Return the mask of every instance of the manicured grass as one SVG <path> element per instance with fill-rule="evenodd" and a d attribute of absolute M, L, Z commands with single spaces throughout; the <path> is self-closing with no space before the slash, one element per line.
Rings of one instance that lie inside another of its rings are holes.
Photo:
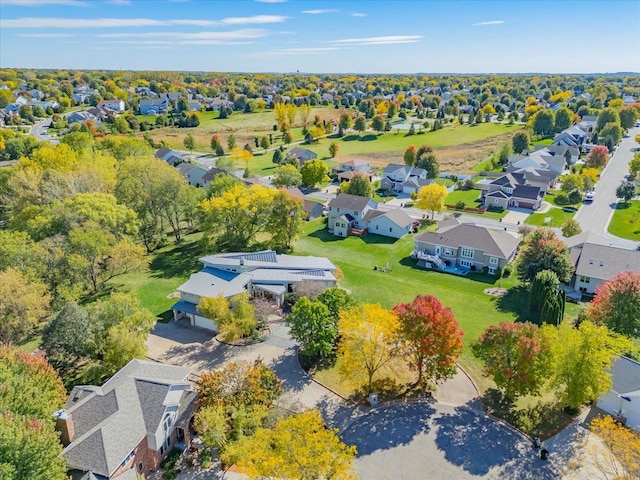
<path fill-rule="evenodd" d="M 575 204 L 567 205 L 561 205 L 557 203 L 556 198 L 557 194 L 564 193 L 560 190 L 549 190 L 545 196 L 543 200 L 557 207 L 561 208 L 566 206 L 569 207 L 579 208 L 582 204 L 583 202 L 581 201 Z"/>
<path fill-rule="evenodd" d="M 556 227 L 561 227 L 564 222 L 572 218 L 575 214 L 575 212 L 566 212 L 559 208 L 552 208 L 548 212 L 542 213 L 533 213 L 525 220 L 525 224 L 537 226 Z"/>
<path fill-rule="evenodd" d="M 553 138 L 545 138 L 531 143 L 532 146 L 545 145 L 551 145 L 553 142 Z"/>
<path fill-rule="evenodd" d="M 434 183 L 441 185 L 443 185 L 448 188 L 449 187 L 453 186 L 454 184 L 453 180 L 452 180 L 448 178 L 436 178 L 434 181 Z"/>
<path fill-rule="evenodd" d="M 618 203 L 608 228 L 610 233 L 619 237 L 637 241 L 640 241 L 640 201 L 637 200 L 626 203 Z"/>
<path fill-rule="evenodd" d="M 365 132 L 360 135 L 356 132 L 350 132 L 342 138 L 331 138 L 323 139 L 317 144 L 307 147 L 311 150 L 315 151 L 320 155 L 326 154 L 330 142 L 337 141 L 339 146 L 338 156 L 347 155 L 367 154 L 383 152 L 399 152 L 399 156 L 410 145 L 418 145 L 426 144 L 436 148 L 454 146 L 481 140 L 513 131 L 515 127 L 493 123 L 485 123 L 474 126 L 461 125 L 451 125 L 434 132 L 425 132 L 421 134 L 408 135 L 404 132 L 390 132 L 379 134 L 372 132 Z M 397 161 L 402 162 L 401 155 Z"/>
<path fill-rule="evenodd" d="M 481 191 L 476 189 L 471 189 L 469 190 L 456 190 L 448 194 L 446 198 L 445 203 L 449 205 L 454 205 L 458 202 L 461 201 L 465 203 L 467 207 L 478 208 L 482 203 L 478 201 Z"/>
<path fill-rule="evenodd" d="M 171 239 L 169 245 L 149 255 L 149 265 L 145 268 L 116 278 L 113 282 L 114 287 L 119 290 L 134 292 L 137 296 L 141 306 L 150 310 L 158 319 L 166 321 L 171 318 L 170 307 L 177 302 L 178 298 L 168 298 L 169 294 L 175 292 L 177 287 L 189 278 L 190 274 L 199 271 L 202 266 L 197 260 L 204 253 L 200 249 L 201 232 L 184 236 L 182 244 L 176 245 Z"/>
<path fill-rule="evenodd" d="M 511 303 L 484 294 L 483 289 L 494 286 L 510 287 L 519 284 L 514 276 L 505 280 L 477 273 L 463 277 L 419 269 L 409 256 L 413 249 L 413 234 L 397 240 L 372 234 L 361 237 L 336 238 L 328 233 L 323 218 L 309 223 L 306 227 L 306 234 L 296 242 L 295 254 L 303 255 L 326 256 L 345 273 L 340 285 L 351 291 L 358 302 L 379 303 L 386 308 L 391 308 L 400 302 L 410 302 L 419 294 L 436 296 L 446 306 L 451 308 L 464 331 L 465 350 L 460 362 L 482 389 L 487 388 L 492 383 L 481 377 L 481 365 L 470 352 L 469 343 L 480 335 L 486 326 L 504 321 L 512 321 L 519 317 Z M 392 271 L 383 272 L 373 270 L 374 266 L 384 266 L 388 263 Z"/>

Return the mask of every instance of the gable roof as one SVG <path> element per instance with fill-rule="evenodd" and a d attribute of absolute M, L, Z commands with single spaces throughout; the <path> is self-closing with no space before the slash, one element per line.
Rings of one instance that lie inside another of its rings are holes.
<path fill-rule="evenodd" d="M 84 471 L 90 471 L 98 475 L 109 477 L 131 451 L 149 434 L 154 434 L 159 426 L 164 413 L 171 385 L 186 384 L 190 369 L 134 359 L 100 387 L 92 386 L 77 386 L 72 391 L 66 405 L 68 413 L 71 417 L 75 432 L 71 442 L 64 450 L 62 454 L 69 468 Z"/>
<path fill-rule="evenodd" d="M 611 370 L 612 384 L 612 390 L 618 394 L 622 394 L 640 391 L 640 363 L 630 358 L 622 356 L 614 361 Z"/>
<path fill-rule="evenodd" d="M 186 162 L 184 162 L 179 164 L 175 167 L 178 172 L 185 176 L 192 170 L 196 168 L 196 165 Z"/>
<path fill-rule="evenodd" d="M 210 182 L 218 175 L 226 175 L 229 173 L 224 170 L 215 167 L 211 167 L 202 177 L 203 182 Z"/>
<path fill-rule="evenodd" d="M 517 185 L 512 193 L 512 197 L 525 198 L 523 199 L 537 200 L 541 195 L 541 191 L 540 187 L 536 186 L 524 185 Z"/>
<path fill-rule="evenodd" d="M 384 213 L 376 218 L 380 218 L 378 219 L 386 218 L 399 227 L 404 228 L 414 223 L 414 219 L 401 209 L 397 208 Z"/>
<path fill-rule="evenodd" d="M 346 161 L 339 164 L 339 166 L 343 166 L 355 168 L 361 166 L 370 165 L 370 162 L 366 160 L 360 159 L 351 159 L 353 160 Z"/>
<path fill-rule="evenodd" d="M 317 158 L 317 154 L 310 150 L 299 147 L 295 147 L 287 153 L 287 157 L 294 156 L 300 161 L 305 161 L 312 160 Z"/>
<path fill-rule="evenodd" d="M 458 248 L 462 246 L 484 251 L 485 255 L 508 259 L 513 253 L 519 244 L 520 239 L 505 231 L 492 230 L 487 228 L 471 224 L 461 223 L 463 224 L 452 225 L 440 228 L 435 232 L 425 232 L 415 237 L 415 241 L 438 245 L 447 246 L 453 248 Z"/>
<path fill-rule="evenodd" d="M 342 208 L 355 211 L 363 211 L 371 201 L 374 205 L 374 209 L 378 204 L 369 197 L 358 196 L 344 193 L 341 193 L 329 202 L 329 207 Z"/>
<path fill-rule="evenodd" d="M 623 249 L 606 245 L 600 245 L 592 243 L 585 243 L 580 247 L 575 247 L 571 249 L 575 251 L 573 257 L 577 257 L 576 264 L 576 274 L 606 280 L 612 278 L 619 273 L 626 270 L 630 270 L 636 272 L 640 272 L 640 251 Z"/>

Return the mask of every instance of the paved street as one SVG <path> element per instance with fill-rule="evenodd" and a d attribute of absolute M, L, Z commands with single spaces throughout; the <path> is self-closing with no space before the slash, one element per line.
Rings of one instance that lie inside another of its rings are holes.
<path fill-rule="evenodd" d="M 54 144 L 58 144 L 59 140 L 48 135 L 47 130 L 46 130 L 51 124 L 51 118 L 46 118 L 35 123 L 30 129 L 30 134 L 40 141 L 44 141 L 49 142 Z"/>
<path fill-rule="evenodd" d="M 590 231 L 608 240 L 611 245 L 634 250 L 639 243 L 619 238 L 607 233 L 607 227 L 613 214 L 617 200 L 615 191 L 628 172 L 628 165 L 632 158 L 638 145 L 633 138 L 640 133 L 640 127 L 636 127 L 629 130 L 628 136 L 621 141 L 605 169 L 602 173 L 595 189 L 595 199 L 590 204 L 586 203 L 581 207 L 575 218 L 580 224 L 583 231 Z"/>

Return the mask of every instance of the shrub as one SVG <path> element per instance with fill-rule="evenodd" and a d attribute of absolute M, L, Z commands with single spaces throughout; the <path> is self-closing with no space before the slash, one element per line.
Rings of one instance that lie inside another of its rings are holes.
<path fill-rule="evenodd" d="M 570 204 L 576 204 L 582 201 L 582 195 L 580 191 L 576 189 L 576 190 L 571 191 L 568 196 L 568 200 Z"/>
<path fill-rule="evenodd" d="M 506 266 L 502 271 L 502 278 L 507 278 L 511 276 L 512 272 L 512 267 L 508 266 Z"/>
<path fill-rule="evenodd" d="M 566 205 L 570 204 L 568 196 L 566 193 L 562 192 L 563 193 L 558 193 L 555 197 L 555 203 L 559 205 Z"/>
<path fill-rule="evenodd" d="M 463 201 L 458 201 L 455 205 L 455 209 L 458 210 L 464 210 L 466 207 L 466 203 Z"/>

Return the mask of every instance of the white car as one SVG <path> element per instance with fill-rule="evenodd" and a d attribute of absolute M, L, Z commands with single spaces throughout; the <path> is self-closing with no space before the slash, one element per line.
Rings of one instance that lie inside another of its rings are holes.
<path fill-rule="evenodd" d="M 591 191 L 589 192 L 587 192 L 585 196 L 585 200 L 590 202 L 594 200 L 595 196 L 595 192 Z"/>

